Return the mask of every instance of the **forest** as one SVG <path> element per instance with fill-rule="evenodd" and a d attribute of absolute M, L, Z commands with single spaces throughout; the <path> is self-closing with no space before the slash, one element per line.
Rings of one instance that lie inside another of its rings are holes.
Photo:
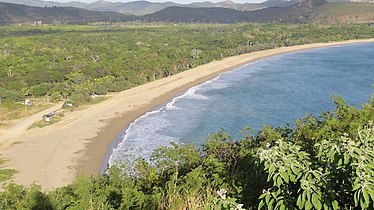
<path fill-rule="evenodd" d="M 205 63 L 235 55 L 279 47 L 321 42 L 339 41 L 351 39 L 361 39 L 374 37 L 374 26 L 369 24 L 355 25 L 297 25 L 255 24 L 210 25 L 206 24 L 159 24 L 147 25 L 140 23 L 102 24 L 87 26 L 6 26 L 0 27 L 0 102 L 2 107 L 11 107 L 26 98 L 49 97 L 53 103 L 68 98 L 79 104 L 89 100 L 91 94 L 105 95 L 109 92 L 117 92 L 158 79 L 169 76 Z"/>
<path fill-rule="evenodd" d="M 38 185 L 27 187 L 8 183 L 0 193 L 0 209 L 205 209 L 209 210 L 218 209 L 328 209 L 373 209 L 374 201 L 374 97 L 360 108 L 348 106 L 342 98 L 334 96 L 336 110 L 322 113 L 319 117 L 307 116 L 298 120 L 291 126 L 273 128 L 266 126 L 256 134 L 252 134 L 249 129 L 244 129 L 242 139 L 232 139 L 228 133 L 221 131 L 210 135 L 200 149 L 193 145 L 184 145 L 172 144 L 168 147 L 162 147 L 156 150 L 148 161 L 140 159 L 112 167 L 104 175 L 87 177 L 79 176 L 72 184 L 44 193 Z"/>

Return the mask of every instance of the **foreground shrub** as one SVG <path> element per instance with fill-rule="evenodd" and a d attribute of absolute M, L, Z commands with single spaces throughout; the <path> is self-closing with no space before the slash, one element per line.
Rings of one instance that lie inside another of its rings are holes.
<path fill-rule="evenodd" d="M 12 184 L 5 187 L 5 191 L 0 192 L 0 206 L 6 209 L 212 209 L 347 209 L 373 209 L 374 199 L 374 106 L 373 99 L 360 109 L 346 105 L 342 98 L 335 98 L 337 109 L 331 113 L 325 112 L 318 118 L 310 116 L 297 121 L 295 127 L 273 128 L 267 126 L 256 135 L 246 135 L 239 141 L 233 141 L 229 134 L 222 131 L 209 136 L 200 150 L 193 145 L 183 145 L 175 144 L 157 149 L 149 160 L 137 159 L 128 159 L 128 163 L 111 167 L 106 174 L 100 176 L 78 177 L 74 183 L 45 194 L 36 185 L 29 188 Z"/>

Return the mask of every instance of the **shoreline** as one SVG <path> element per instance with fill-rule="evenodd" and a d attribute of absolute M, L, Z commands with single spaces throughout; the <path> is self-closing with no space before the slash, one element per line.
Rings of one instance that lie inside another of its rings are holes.
<path fill-rule="evenodd" d="M 227 57 L 230 58 L 237 57 L 245 55 L 249 56 L 252 54 L 263 54 L 260 52 L 268 51 L 272 51 L 276 49 L 284 49 L 302 46 L 302 49 L 289 49 L 289 51 L 276 52 L 270 55 L 255 57 L 249 61 L 245 61 L 240 63 L 223 69 L 205 77 L 199 79 L 175 88 L 175 89 L 160 96 L 143 107 L 136 110 L 126 117 L 120 117 L 112 120 L 101 133 L 106 133 L 110 130 L 115 130 L 117 134 L 115 135 L 111 134 L 112 140 L 106 144 L 107 152 L 102 157 L 100 167 L 94 166 L 95 162 L 100 160 L 97 158 L 93 158 L 97 152 L 97 145 L 91 144 L 87 144 L 87 155 L 91 160 L 88 159 L 82 160 L 78 167 L 85 170 L 81 170 L 81 174 L 86 175 L 90 175 L 96 172 L 102 173 L 104 171 L 109 159 L 111 150 L 117 147 L 120 142 L 119 138 L 123 135 L 131 124 L 137 119 L 153 109 L 165 103 L 179 94 L 184 92 L 191 88 L 213 79 L 223 73 L 232 71 L 247 64 L 250 64 L 268 57 L 294 52 L 317 48 L 329 47 L 342 45 L 374 42 L 374 39 L 369 39 L 367 40 L 351 40 L 340 42 L 318 43 L 278 48 L 244 54 L 239 56 Z M 126 125 L 119 130 L 117 130 L 112 126 L 117 124 L 117 122 L 121 122 Z M 104 141 L 99 135 L 92 139 L 93 142 Z M 308 46 L 310 45 L 319 45 L 317 46 Z M 199 66 L 194 68 L 199 68 Z M 204 64 L 203 66 L 208 64 Z M 193 69 L 189 69 L 188 71 Z"/>
<path fill-rule="evenodd" d="M 145 113 L 166 102 L 177 95 L 191 88 L 216 77 L 220 74 L 259 60 L 265 58 L 281 54 L 316 48 L 335 46 L 349 44 L 369 43 L 374 42 L 374 38 L 362 40 L 352 40 L 340 42 L 319 43 L 278 48 L 245 54 L 226 58 L 196 67 L 166 78 L 161 79 L 114 94 L 107 100 L 83 110 L 78 110 L 68 114 L 59 122 L 48 127 L 31 129 L 17 134 L 10 139 L 1 139 L 0 143 L 21 141 L 23 143 L 14 145 L 0 152 L 3 158 L 9 159 L 9 166 L 19 171 L 14 180 L 16 183 L 28 185 L 34 182 L 41 184 L 44 190 L 50 190 L 71 183 L 77 174 L 87 175 L 98 174 L 108 154 L 108 148 L 116 139 L 120 133 L 125 131 L 131 123 Z"/>

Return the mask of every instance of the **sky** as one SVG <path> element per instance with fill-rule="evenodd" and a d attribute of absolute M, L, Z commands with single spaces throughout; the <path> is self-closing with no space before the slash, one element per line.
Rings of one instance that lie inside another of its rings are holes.
<path fill-rule="evenodd" d="M 205 1 L 216 2 L 221 2 L 225 0 L 148 0 L 146 1 L 155 2 L 166 2 L 170 1 L 178 3 L 187 4 L 193 2 L 201 2 Z M 43 1 L 48 1 L 65 2 L 76 1 L 89 3 L 97 1 L 98 0 L 45 0 Z M 230 0 L 236 3 L 257 3 L 265 1 L 266 0 Z M 117 2 L 126 2 L 135 1 L 133 0 L 106 0 L 104 1 Z"/>

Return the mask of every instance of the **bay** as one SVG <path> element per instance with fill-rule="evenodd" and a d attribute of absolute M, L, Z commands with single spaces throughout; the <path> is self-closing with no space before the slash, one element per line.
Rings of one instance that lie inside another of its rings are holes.
<path fill-rule="evenodd" d="M 140 156 L 147 159 L 155 148 L 169 145 L 171 141 L 185 144 L 192 143 L 198 145 L 203 144 L 207 136 L 222 129 L 228 132 L 236 139 L 240 139 L 243 127 L 251 127 L 255 132 L 260 130 L 264 125 L 277 126 L 284 126 L 288 123 L 292 124 L 297 118 L 301 118 L 308 114 L 317 116 L 325 111 L 332 111 L 334 106 L 331 96 L 335 95 L 343 97 L 349 105 L 360 107 L 364 103 L 368 102 L 373 92 L 374 76 L 374 42 L 365 44 L 356 44 L 306 50 L 266 58 L 222 74 L 214 79 L 192 88 L 159 107 L 145 114 L 136 120 L 118 137 L 118 141 L 113 143 L 113 152 L 108 160 L 110 164 L 121 160 L 124 155 L 131 155 Z"/>

